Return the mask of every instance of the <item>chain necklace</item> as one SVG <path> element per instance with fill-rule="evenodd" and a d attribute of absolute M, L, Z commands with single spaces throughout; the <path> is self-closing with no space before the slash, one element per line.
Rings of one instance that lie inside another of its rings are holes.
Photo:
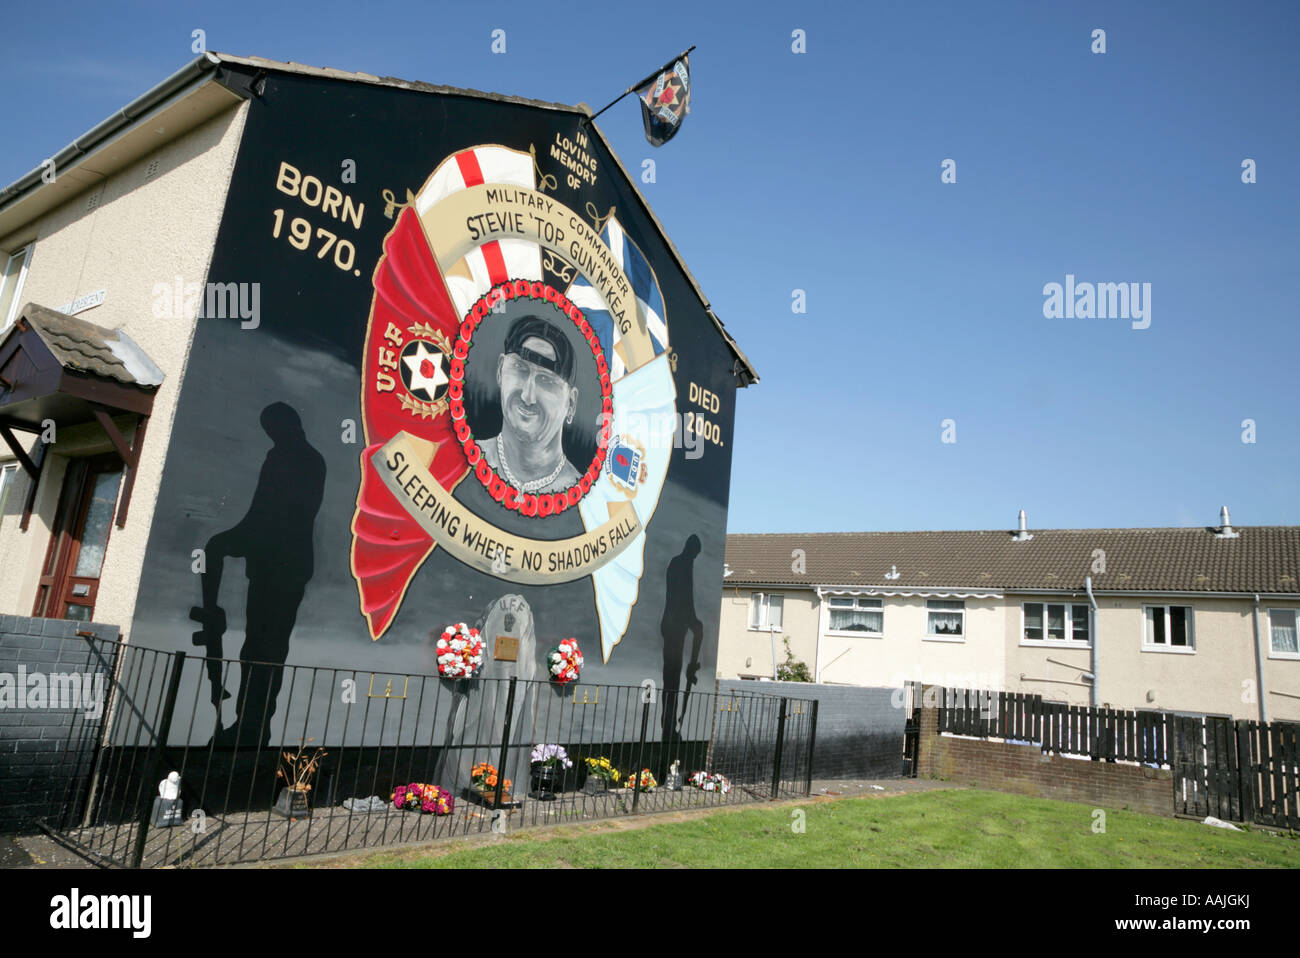
<path fill-rule="evenodd" d="M 565 459 L 561 455 L 559 464 L 551 474 L 543 478 L 521 483 L 511 471 L 506 458 L 504 437 L 500 437 L 497 444 L 497 451 L 502 470 L 507 480 L 521 492 L 528 493 L 547 487 L 557 479 L 565 464 Z"/>

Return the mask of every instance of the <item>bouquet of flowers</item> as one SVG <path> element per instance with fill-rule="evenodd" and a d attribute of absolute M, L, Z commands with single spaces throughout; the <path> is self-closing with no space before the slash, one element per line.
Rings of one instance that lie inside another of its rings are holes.
<path fill-rule="evenodd" d="M 544 766 L 572 768 L 573 763 L 569 758 L 565 749 L 561 745 L 539 744 L 533 747 L 531 754 L 530 761 L 533 766 Z"/>
<path fill-rule="evenodd" d="M 391 797 L 395 808 L 415 810 L 440 816 L 450 814 L 454 808 L 454 799 L 449 791 L 438 786 L 419 783 L 412 783 L 408 785 L 398 786 Z"/>
<path fill-rule="evenodd" d="M 547 659 L 551 676 L 558 684 L 566 684 L 577 680 L 584 660 L 575 638 L 568 638 L 559 642 L 557 646 L 551 649 Z"/>
<path fill-rule="evenodd" d="M 688 784 L 703 791 L 715 791 L 726 795 L 731 789 L 731 782 L 721 774 L 698 771 L 688 778 Z"/>
<path fill-rule="evenodd" d="M 629 774 L 624 783 L 624 787 L 640 791 L 648 791 L 656 787 L 658 783 L 648 768 L 642 770 L 639 776 L 635 774 Z"/>
<path fill-rule="evenodd" d="M 620 782 L 620 774 L 607 757 L 593 758 L 589 757 L 583 760 L 587 766 L 589 776 L 616 783 Z"/>
<path fill-rule="evenodd" d="M 474 765 L 471 770 L 471 780 L 475 787 L 481 790 L 495 790 L 498 784 L 498 771 L 495 766 L 485 762 L 481 762 Z M 509 794 L 512 783 L 510 779 L 504 779 L 503 793 Z"/>
<path fill-rule="evenodd" d="M 472 677 L 482 664 L 484 646 L 478 630 L 469 628 L 464 622 L 446 627 L 436 644 L 438 672 L 442 677 L 450 679 L 467 679 Z"/>

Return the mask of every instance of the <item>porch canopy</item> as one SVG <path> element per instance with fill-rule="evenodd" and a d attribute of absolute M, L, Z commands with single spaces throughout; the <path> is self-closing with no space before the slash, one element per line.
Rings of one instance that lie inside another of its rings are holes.
<path fill-rule="evenodd" d="M 14 434 L 15 430 L 40 435 L 51 421 L 59 429 L 97 420 L 125 465 L 125 482 L 118 506 L 116 524 L 120 528 L 124 526 L 147 422 L 163 372 L 122 329 L 111 330 L 34 303 L 25 304 L 13 324 L 0 338 L 0 434 L 31 479 L 20 528 L 27 530 L 48 443 L 39 442 L 30 457 Z M 127 414 L 139 418 L 132 442 L 128 442 L 112 417 Z"/>

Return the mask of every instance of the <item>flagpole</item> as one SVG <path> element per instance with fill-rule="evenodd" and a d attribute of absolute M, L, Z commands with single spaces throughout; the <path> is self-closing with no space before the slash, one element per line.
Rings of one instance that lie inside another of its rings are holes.
<path fill-rule="evenodd" d="M 627 95 L 633 92 L 652 80 L 664 71 L 672 66 L 675 62 L 684 58 L 695 49 L 697 45 L 693 45 L 679 55 L 671 59 L 665 64 L 625 90 L 625 91 L 604 107 L 597 111 L 589 117 L 583 118 L 581 124 L 593 123 L 595 118 L 613 106 Z"/>

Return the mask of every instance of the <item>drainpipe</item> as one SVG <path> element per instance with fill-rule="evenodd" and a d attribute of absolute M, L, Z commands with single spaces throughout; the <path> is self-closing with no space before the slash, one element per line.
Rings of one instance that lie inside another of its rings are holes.
<path fill-rule="evenodd" d="M 1260 598 L 1259 594 L 1254 594 L 1253 622 L 1258 689 L 1259 721 L 1264 724 L 1268 724 L 1268 718 L 1266 698 L 1267 692 L 1265 687 L 1263 657 L 1261 635 L 1259 623 L 1259 608 Z"/>
<path fill-rule="evenodd" d="M 1099 640 L 1098 629 L 1099 617 L 1098 613 L 1099 607 L 1092 590 L 1091 576 L 1086 576 L 1085 581 L 1085 589 L 1090 605 L 1090 625 L 1091 653 L 1090 657 L 1092 678 L 1091 704 L 1094 709 L 1099 706 L 1099 688 L 1098 671 L 1099 659 L 1098 650 Z"/>
<path fill-rule="evenodd" d="M 824 630 L 825 598 L 821 586 L 816 586 L 816 592 L 818 599 L 818 625 L 815 645 L 814 666 L 814 683 L 820 683 L 820 664 L 821 638 Z"/>

